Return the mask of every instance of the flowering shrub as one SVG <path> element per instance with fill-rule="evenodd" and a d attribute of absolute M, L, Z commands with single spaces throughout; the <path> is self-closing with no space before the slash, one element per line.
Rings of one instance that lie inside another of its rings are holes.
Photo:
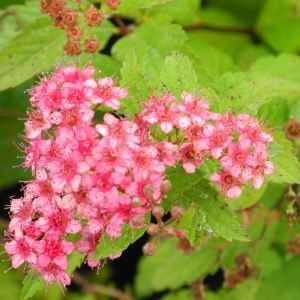
<path fill-rule="evenodd" d="M 114 0 L 88 1 L 29 0 L 26 5 L 10 6 L 0 15 L 0 59 L 1 63 L 0 90 L 10 89 L 0 93 L 0 139 L 4 136 L 1 164 L 9 166 L 0 175 L 0 187 L 21 179 L 21 193 L 13 192 L 9 206 L 10 222 L 0 219 L 4 231 L 3 246 L 5 277 L 1 277 L 15 296 L 9 294 L 10 299 L 45 298 L 39 293 L 50 292 L 46 297 L 91 300 L 97 292 L 123 300 L 148 297 L 158 292 L 166 292 L 162 300 L 221 299 L 239 299 L 244 296 L 258 300 L 271 297 L 276 300 L 300 298 L 293 271 L 300 267 L 299 253 L 300 185 L 299 159 L 300 138 L 300 64 L 298 50 L 299 33 L 280 23 L 298 24 L 297 7 L 289 1 L 266 0 L 236 5 L 236 1 L 228 0 L 228 11 L 217 1 L 181 0 Z M 111 284 L 108 274 L 114 264 L 128 260 L 129 255 L 138 260 L 137 271 L 123 293 L 120 283 Z M 18 269 L 26 273 L 22 292 L 19 285 Z M 73 282 L 83 288 L 77 295 L 73 292 Z M 15 160 L 16 150 L 24 153 L 21 162 Z M 220 281 L 215 293 L 212 283 L 220 274 Z M 31 105 L 24 117 L 28 94 Z M 39 72 L 38 80 L 35 84 L 30 78 Z M 138 254 L 126 254 L 136 246 Z M 86 267 L 96 270 L 84 276 Z M 15 139 L 19 142 L 17 147 L 9 147 Z M 81 57 L 67 59 L 61 64 L 66 55 Z M 238 21 L 233 12 L 240 11 Z M 27 89 L 25 97 L 18 93 Z M 11 172 L 11 165 L 20 165 Z"/>

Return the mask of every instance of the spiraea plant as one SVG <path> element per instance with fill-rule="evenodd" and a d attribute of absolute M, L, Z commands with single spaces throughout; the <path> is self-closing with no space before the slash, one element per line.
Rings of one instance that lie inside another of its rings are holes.
<path fill-rule="evenodd" d="M 264 23 L 264 17 L 274 0 L 267 0 L 258 23 L 253 28 L 212 25 L 204 20 L 223 15 L 217 10 L 212 12 L 197 0 L 101 1 L 43 1 L 30 1 L 21 9 L 35 12 L 29 23 L 0 50 L 0 60 L 7 69 L 0 81 L 1 89 L 16 86 L 36 73 L 37 79 L 31 88 L 24 88 L 30 103 L 26 116 L 15 114 L 25 122 L 23 130 L 19 132 L 20 143 L 16 146 L 23 154 L 13 174 L 22 184 L 22 196 L 13 197 L 8 207 L 11 220 L 4 231 L 3 244 L 7 276 L 19 269 L 26 273 L 20 299 L 39 298 L 38 294 L 57 290 L 68 299 L 74 296 L 68 287 L 74 282 L 84 288 L 78 297 L 94 297 L 97 292 L 121 299 L 145 298 L 157 292 L 164 292 L 163 300 L 220 299 L 239 299 L 247 295 L 252 299 L 264 299 L 272 286 L 274 299 L 286 299 L 279 290 L 286 284 L 289 288 L 288 299 L 298 299 L 292 271 L 299 267 L 300 240 L 299 236 L 300 202 L 299 144 L 300 81 L 295 68 L 300 65 L 299 57 L 291 54 L 269 55 L 255 48 L 259 58 L 243 53 L 243 46 L 228 53 L 212 39 L 204 39 L 203 30 L 232 34 L 244 34 L 265 46 L 265 51 L 278 50 L 268 35 L 268 22 Z M 122 291 L 90 282 L 100 280 L 112 260 L 124 259 L 123 252 L 142 237 L 141 253 L 132 287 Z M 214 292 L 208 276 L 221 273 L 219 289 Z M 42 45 L 33 57 L 26 49 L 28 36 L 34 45 Z M 83 265 L 92 269 L 85 279 L 78 270 Z M 16 9 L 16 14 L 10 10 L 4 17 L 14 15 L 22 24 L 22 13 Z M 12 117 L 11 109 L 0 110 Z M 241 50 L 239 59 L 232 55 Z M 288 274 L 285 282 L 281 274 Z M 66 54 L 73 57 L 64 60 Z M 243 63 L 238 60 L 247 56 Z"/>

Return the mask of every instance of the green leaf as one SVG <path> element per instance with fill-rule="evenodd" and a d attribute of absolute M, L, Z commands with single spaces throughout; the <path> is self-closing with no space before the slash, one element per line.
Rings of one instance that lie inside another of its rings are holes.
<path fill-rule="evenodd" d="M 230 241 L 234 239 L 242 241 L 248 241 L 249 237 L 241 229 L 239 224 L 235 221 L 233 212 L 227 208 L 225 204 L 216 198 L 217 193 L 209 184 L 207 180 L 201 179 L 197 184 L 172 197 L 169 198 L 169 202 L 180 206 L 187 209 L 193 204 L 195 205 L 195 213 L 191 223 L 191 227 L 197 230 L 202 228 L 216 237 L 220 236 Z"/>
<path fill-rule="evenodd" d="M 215 80 L 223 74 L 230 71 L 237 71 L 237 67 L 234 64 L 230 56 L 219 49 L 210 45 L 202 40 L 197 34 L 192 32 L 193 33 L 188 33 L 189 39 L 185 42 L 190 48 L 202 61 L 203 65 L 214 80 Z"/>
<path fill-rule="evenodd" d="M 133 235 L 132 233 L 132 229 L 130 225 L 126 224 L 123 228 L 122 232 L 122 236 L 116 239 L 114 239 L 110 237 L 103 237 L 100 239 L 100 243 L 97 247 L 97 249 L 92 258 L 94 260 L 105 258 L 110 256 L 111 255 L 116 255 L 125 250 L 131 244 L 137 240 L 144 234 L 146 230 L 146 226 L 143 227 L 138 229 L 133 229 Z M 150 222 L 150 214 L 146 214 L 146 222 Z"/>
<path fill-rule="evenodd" d="M 138 103 L 143 99 L 147 99 L 150 95 L 150 88 L 147 82 L 139 69 L 137 65 L 137 57 L 135 53 L 135 46 L 131 47 L 126 55 L 126 59 L 123 63 L 123 67 L 121 70 L 121 75 L 122 77 L 121 84 L 125 86 L 129 86 L 128 90 L 130 97 L 122 100 L 122 105 L 124 108 L 126 114 L 127 110 L 132 115 L 141 111 L 141 107 Z"/>
<path fill-rule="evenodd" d="M 197 0 L 174 0 L 171 2 L 165 3 L 165 4 L 152 7 L 147 13 L 147 15 L 152 16 L 160 12 L 168 14 L 174 22 L 179 24 L 183 26 L 191 26 L 195 24 L 200 22 L 200 9 L 201 1 Z"/>
<path fill-rule="evenodd" d="M 10 5 L 5 8 L 5 10 L 0 10 L 0 14 L 4 17 L 1 18 L 1 27 L 0 44 L 0 48 L 6 45 L 10 39 L 20 32 L 24 26 L 38 18 L 42 17 L 40 10 L 40 4 L 36 1 L 26 1 L 25 5 L 17 4 Z M 7 14 L 3 15 L 2 14 Z"/>
<path fill-rule="evenodd" d="M 126 59 L 126 54 L 133 44 L 136 48 L 137 65 L 145 78 L 152 87 L 161 86 L 160 73 L 161 67 L 170 51 L 183 47 L 183 43 L 186 37 L 180 26 L 175 24 L 170 24 L 170 20 L 168 16 L 162 15 L 160 14 L 148 20 L 138 27 L 130 34 L 117 41 L 112 48 L 112 53 L 117 59 L 122 61 Z"/>
<path fill-rule="evenodd" d="M 180 290 L 180 291 L 176 293 L 170 293 L 163 297 L 162 300 L 195 300 L 195 298 L 191 296 L 191 290 L 189 289 Z"/>
<path fill-rule="evenodd" d="M 45 283 L 44 279 L 40 276 L 36 277 L 35 275 L 34 277 L 35 270 L 31 270 L 28 274 L 24 279 L 23 283 L 23 287 L 20 300 L 24 300 L 28 299 L 34 295 L 37 291 L 42 289 L 45 287 Z"/>
<path fill-rule="evenodd" d="M 48 16 L 43 18 L 38 19 L 24 28 L 24 31 L 11 40 L 7 46 L 1 49 L 0 54 L 0 62 L 1 66 L 0 75 L 0 91 L 17 85 L 34 76 L 38 72 L 47 70 L 54 64 L 52 59 L 62 60 L 65 56 L 62 46 L 65 40 L 65 32 L 57 28 L 53 28 L 51 21 Z"/>
<path fill-rule="evenodd" d="M 176 229 L 182 229 L 188 226 L 191 222 L 195 213 L 195 207 L 193 204 L 189 209 L 185 211 L 178 225 L 176 225 Z"/>
<path fill-rule="evenodd" d="M 162 68 L 160 77 L 163 83 L 168 91 L 173 91 L 174 95 L 180 98 L 180 94 L 184 91 L 188 92 L 193 94 L 195 92 L 198 80 L 195 71 L 192 66 L 192 65 L 187 56 L 177 51 L 172 51 L 168 55 Z"/>
<path fill-rule="evenodd" d="M 300 99 L 299 99 L 292 105 L 290 113 L 291 117 L 293 117 L 296 121 L 300 122 Z"/>
<path fill-rule="evenodd" d="M 258 71 L 267 73 L 279 76 L 282 76 L 286 78 L 294 81 L 300 83 L 300 56 L 290 53 L 281 53 L 277 56 L 268 56 L 258 59 L 251 67 L 250 71 Z"/>
<path fill-rule="evenodd" d="M 279 183 L 285 182 L 288 183 L 300 183 L 300 177 L 299 162 L 293 153 L 293 148 L 291 142 L 284 138 L 282 134 L 274 134 L 275 141 L 276 141 L 280 144 L 285 148 L 285 152 L 275 156 L 270 159 L 275 165 L 275 169 L 279 174 L 275 173 L 266 177 L 274 182 Z"/>
<path fill-rule="evenodd" d="M 267 187 L 267 184 L 264 184 L 259 190 L 251 189 L 250 189 L 253 184 L 252 181 L 251 183 L 245 186 L 242 194 L 238 199 L 234 201 L 230 201 L 228 204 L 230 209 L 234 211 L 246 209 L 246 208 L 250 207 L 259 201 L 263 195 Z"/>
<path fill-rule="evenodd" d="M 163 240 L 157 247 L 157 253 L 152 257 L 143 256 L 138 265 L 138 270 L 134 285 L 136 293 L 138 297 L 144 297 L 148 296 L 153 292 L 158 292 L 167 289 L 176 289 L 186 284 L 190 284 L 197 279 L 205 276 L 212 271 L 212 269 L 216 264 L 217 252 L 213 250 L 202 248 L 186 255 L 184 255 L 182 251 L 176 248 L 176 242 L 179 241 L 175 238 Z"/>
<path fill-rule="evenodd" d="M 278 78 L 273 78 L 265 77 L 257 78 L 253 79 L 253 74 L 247 73 L 237 72 L 239 73 L 227 73 L 222 76 L 216 83 L 219 93 L 221 97 L 225 97 L 219 105 L 220 107 L 220 112 L 227 113 L 229 106 L 234 110 L 236 114 L 241 113 L 245 113 L 256 114 L 259 107 L 269 94 L 279 80 Z"/>
<path fill-rule="evenodd" d="M 268 298 L 275 300 L 281 300 L 300 299 L 300 292 L 298 283 L 298 276 L 296 276 L 297 271 L 300 267 L 300 256 L 295 256 L 292 260 L 282 265 L 282 267 L 275 272 L 271 273 L 268 277 L 262 280 L 257 292 L 255 300 L 262 300 Z"/>
<path fill-rule="evenodd" d="M 118 10 L 112 10 L 108 7 L 106 6 L 102 6 L 101 9 L 102 9 L 107 13 L 116 13 L 125 12 L 138 9 L 144 8 L 148 8 L 154 5 L 157 5 L 162 4 L 173 0 L 122 0 L 121 3 L 121 5 L 116 9 Z"/>
<path fill-rule="evenodd" d="M 177 166 L 175 167 L 168 167 L 166 170 L 165 174 L 168 175 L 168 180 L 170 180 L 172 185 L 171 189 L 168 193 L 168 198 L 171 198 L 176 196 L 180 193 L 190 188 L 199 182 L 203 177 L 203 173 L 197 170 L 196 171 L 195 173 L 188 174 L 181 166 Z"/>
<path fill-rule="evenodd" d="M 297 11 L 299 9 L 292 4 L 293 1 L 287 0 L 267 0 L 263 8 L 259 17 L 256 25 L 256 29 L 260 37 L 264 41 L 276 51 L 296 52 L 299 51 L 299 45 L 300 33 L 298 29 L 300 25 L 300 16 Z"/>
<path fill-rule="evenodd" d="M 257 291 L 260 283 L 260 277 L 258 276 L 254 276 L 248 278 L 241 283 L 232 291 L 224 298 L 222 299 L 227 300 L 241 300 L 239 299 L 248 300 L 256 300 Z"/>

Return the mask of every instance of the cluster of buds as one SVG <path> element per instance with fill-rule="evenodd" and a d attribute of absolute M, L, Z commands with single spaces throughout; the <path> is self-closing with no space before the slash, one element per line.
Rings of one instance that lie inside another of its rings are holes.
<path fill-rule="evenodd" d="M 291 225 L 296 224 L 299 222 L 300 218 L 300 195 L 299 191 L 293 191 L 299 189 L 299 185 L 295 184 L 295 185 L 290 186 L 288 191 L 286 195 L 286 199 L 290 202 L 286 209 L 285 214 L 287 220 Z"/>
<path fill-rule="evenodd" d="M 156 252 L 156 245 L 159 241 L 160 236 L 162 235 L 166 238 L 171 238 L 177 236 L 181 240 L 186 240 L 187 234 L 186 230 L 182 229 L 176 230 L 176 226 L 178 225 L 180 219 L 183 217 L 184 209 L 176 205 L 170 210 L 171 218 L 166 222 L 162 222 L 162 218 L 165 214 L 164 209 L 160 206 L 153 206 L 152 213 L 153 217 L 157 220 L 157 224 L 153 223 L 149 223 L 147 229 L 147 233 L 151 236 L 156 236 L 153 242 L 146 243 L 143 247 L 143 253 L 148 256 L 153 256 Z M 169 224 L 173 221 L 178 221 L 174 224 Z M 167 179 L 166 181 L 170 185 L 169 181 Z"/>
<path fill-rule="evenodd" d="M 29 90 L 32 108 L 28 112 L 29 117 L 25 124 L 25 134 L 23 138 L 28 144 L 21 144 L 26 155 L 23 167 L 30 168 L 35 179 L 24 185 L 24 197 L 20 199 L 13 199 L 10 206 L 11 221 L 6 234 L 8 240 L 4 246 L 12 262 L 12 267 L 17 268 L 24 263 L 29 269 L 33 269 L 49 283 L 57 282 L 63 287 L 71 282 L 66 270 L 69 263 L 66 256 L 76 250 L 81 253 L 85 253 L 87 264 L 91 267 L 100 266 L 100 260 L 92 260 L 93 255 L 103 236 L 107 235 L 112 238 L 119 238 L 122 234 L 123 225 L 128 224 L 134 229 L 145 226 L 145 214 L 151 211 L 159 224 L 148 224 L 148 233 L 154 235 L 161 232 L 166 238 L 176 235 L 180 239 L 185 239 L 186 232 L 162 222 L 163 210 L 160 205 L 167 192 L 171 189 L 171 184 L 166 178 L 165 171 L 166 167 L 182 164 L 187 173 L 191 173 L 207 159 L 219 159 L 224 169 L 219 173 L 212 174 L 211 178 L 229 198 L 237 198 L 240 194 L 240 186 L 253 178 L 254 188 L 258 189 L 264 180 L 264 174 L 270 174 L 274 172 L 273 164 L 267 160 L 267 143 L 272 142 L 272 136 L 263 131 L 257 120 L 245 114 L 234 117 L 231 111 L 225 115 L 209 112 L 209 102 L 185 92 L 181 94 L 182 102 L 175 102 L 175 97 L 170 93 L 157 97 L 153 95 L 146 101 L 144 109 L 131 120 L 106 113 L 101 124 L 94 124 L 93 119 L 96 109 L 102 105 L 117 111 L 120 107 L 119 100 L 127 97 L 128 92 L 125 88 L 117 86 L 111 76 L 94 80 L 95 70 L 89 63 L 81 70 L 73 61 L 71 65 L 65 66 L 58 64 L 52 73 L 41 79 L 41 84 Z M 175 206 L 171 211 L 172 220 L 179 220 L 183 213 L 182 208 Z M 158 140 L 154 133 L 152 126 L 158 126 L 166 136 L 165 140 Z M 144 247 L 144 252 L 150 254 L 155 252 L 152 245 Z M 71 242 L 69 237 L 76 234 L 77 242 Z M 173 128 L 177 138 L 175 142 L 172 138 Z"/>
<path fill-rule="evenodd" d="M 81 0 L 76 0 L 76 4 L 79 5 L 75 12 L 71 7 L 66 7 L 67 1 L 51 0 L 40 0 L 41 12 L 47 14 L 51 16 L 53 22 L 53 26 L 61 29 L 66 31 L 67 41 L 63 48 L 69 56 L 76 55 L 80 55 L 84 46 L 83 52 L 92 53 L 96 52 L 99 47 L 101 43 L 97 40 L 96 36 L 91 37 L 93 38 L 84 37 L 84 31 L 80 26 L 78 22 L 78 17 L 83 17 L 90 28 L 91 27 L 96 26 L 100 26 L 102 22 L 103 16 L 103 12 L 96 9 L 93 5 L 87 8 L 83 8 L 80 4 Z M 120 3 L 120 1 L 107 0 L 107 6 L 117 7 Z"/>

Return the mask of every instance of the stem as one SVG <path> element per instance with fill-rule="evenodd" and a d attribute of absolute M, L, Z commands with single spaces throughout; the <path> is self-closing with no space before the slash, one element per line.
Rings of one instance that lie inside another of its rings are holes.
<path fill-rule="evenodd" d="M 206 29 L 215 31 L 230 32 L 241 33 L 254 34 L 254 33 L 253 29 L 249 28 L 251 29 L 232 28 L 225 28 L 217 26 L 202 24 L 204 23 L 198 23 L 194 25 L 189 27 L 184 27 L 183 29 L 186 31 L 188 31 L 200 29 Z"/>
<path fill-rule="evenodd" d="M 13 118 L 24 118 L 22 119 L 29 117 L 23 112 L 16 111 L 14 110 L 8 109 L 1 107 L 0 108 L 0 116 L 8 117 Z"/>
<path fill-rule="evenodd" d="M 94 283 L 88 281 L 78 273 L 74 271 L 73 276 L 73 281 L 82 286 L 85 291 L 90 294 L 97 293 L 103 294 L 106 295 L 122 300 L 137 300 L 135 297 L 122 291 L 108 287 Z"/>
<path fill-rule="evenodd" d="M 116 14 L 113 14 L 113 18 L 114 20 L 120 28 L 120 33 L 124 35 L 128 35 L 130 33 L 127 27 L 124 23 L 122 19 Z"/>

